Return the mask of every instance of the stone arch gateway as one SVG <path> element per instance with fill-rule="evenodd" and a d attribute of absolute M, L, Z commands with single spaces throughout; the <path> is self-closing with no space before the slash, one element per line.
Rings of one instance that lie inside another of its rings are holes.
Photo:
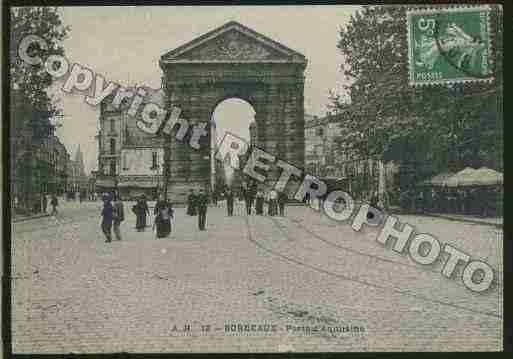
<path fill-rule="evenodd" d="M 251 104 L 255 110 L 256 134 L 256 146 L 300 168 L 304 168 L 304 71 L 308 62 L 303 55 L 239 23 L 232 21 L 162 55 L 159 63 L 163 73 L 162 85 L 166 95 L 167 107 L 176 106 L 180 107 L 184 118 L 188 119 L 191 124 L 201 121 L 209 121 L 217 104 L 228 98 L 240 98 Z M 165 148 L 165 167 L 168 195 L 171 200 L 179 202 L 184 201 L 189 189 L 209 186 L 210 178 L 210 155 L 212 150 L 210 138 L 206 138 L 200 150 L 191 149 L 187 142 L 179 142 L 172 136 Z M 279 173 L 270 173 L 270 179 L 276 178 Z"/>

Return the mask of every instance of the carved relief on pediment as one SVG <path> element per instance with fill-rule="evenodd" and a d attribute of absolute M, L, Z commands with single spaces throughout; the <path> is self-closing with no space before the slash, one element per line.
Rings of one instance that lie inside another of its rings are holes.
<path fill-rule="evenodd" d="M 178 58 L 185 60 L 214 60 L 223 61 L 246 60 L 277 60 L 285 58 L 284 55 L 272 48 L 262 44 L 237 31 L 230 31 L 225 34 L 218 37 L 198 47 L 184 53 Z"/>

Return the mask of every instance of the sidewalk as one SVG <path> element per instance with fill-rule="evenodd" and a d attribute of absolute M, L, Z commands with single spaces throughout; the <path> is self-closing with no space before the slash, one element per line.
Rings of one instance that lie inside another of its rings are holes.
<path fill-rule="evenodd" d="M 503 217 L 483 217 L 467 215 L 456 214 L 448 213 L 435 213 L 415 211 L 410 211 L 402 209 L 398 207 L 392 207 L 387 211 L 391 214 L 408 215 L 413 215 L 435 217 L 455 221 L 465 222 L 479 224 L 490 225 L 502 228 L 503 224 Z"/>
<path fill-rule="evenodd" d="M 467 222 L 471 223 L 491 225 L 497 226 L 502 228 L 503 224 L 503 217 L 481 217 L 465 215 L 454 214 L 436 213 L 424 213 L 424 215 L 442 218 L 450 220 Z"/>
<path fill-rule="evenodd" d="M 20 213 L 16 214 L 14 210 L 15 209 L 11 209 L 11 223 L 15 223 L 23 221 L 32 220 L 46 217 L 50 217 L 52 209 L 50 205 L 49 205 L 46 212 L 37 213 L 35 214 L 24 214 Z M 84 204 L 91 203 L 96 203 L 91 201 L 87 201 L 81 202 L 73 200 L 67 200 L 59 197 L 59 203 L 58 210 L 75 207 L 79 206 L 83 206 Z"/>
<path fill-rule="evenodd" d="M 23 215 L 19 214 L 17 215 L 13 214 L 12 218 L 12 222 L 14 223 L 23 221 L 41 218 L 50 216 L 50 213 L 37 213 L 39 214 L 27 215 Z"/>

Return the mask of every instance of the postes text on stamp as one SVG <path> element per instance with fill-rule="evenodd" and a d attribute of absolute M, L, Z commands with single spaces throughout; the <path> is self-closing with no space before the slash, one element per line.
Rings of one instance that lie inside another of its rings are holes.
<path fill-rule="evenodd" d="M 455 83 L 478 81 L 490 81 L 494 78 L 491 66 L 491 41 L 489 19 L 490 6 L 470 6 L 462 7 L 419 9 L 407 10 L 408 44 L 409 78 L 410 86 Z"/>

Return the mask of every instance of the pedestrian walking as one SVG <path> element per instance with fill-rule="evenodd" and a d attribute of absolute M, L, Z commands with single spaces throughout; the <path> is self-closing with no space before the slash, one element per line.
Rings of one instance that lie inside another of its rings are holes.
<path fill-rule="evenodd" d="M 218 197 L 218 193 L 217 189 L 214 189 L 212 192 L 212 200 L 213 204 L 217 207 Z"/>
<path fill-rule="evenodd" d="M 188 196 L 187 201 L 188 204 L 186 213 L 190 216 L 194 216 L 198 213 L 195 212 L 197 212 L 195 204 L 196 202 L 196 194 L 195 194 L 193 189 L 190 189 L 190 192 Z"/>
<path fill-rule="evenodd" d="M 284 215 L 285 217 L 285 205 L 288 199 L 287 195 L 282 191 L 283 192 L 279 192 L 278 195 L 277 200 L 279 208 L 279 215 L 283 217 Z"/>
<path fill-rule="evenodd" d="M 377 209 L 382 209 L 379 203 L 379 197 L 378 192 L 374 191 L 371 197 L 371 198 L 370 202 L 371 206 Z"/>
<path fill-rule="evenodd" d="M 263 215 L 264 198 L 264 194 L 262 190 L 260 189 L 259 189 L 256 194 L 256 201 L 255 206 L 256 214 L 259 215 Z"/>
<path fill-rule="evenodd" d="M 124 208 L 123 203 L 120 198 L 119 193 L 115 193 L 115 200 L 113 208 L 113 230 L 117 240 L 119 241 L 122 239 L 120 229 L 120 225 L 123 220 L 124 222 Z"/>
<path fill-rule="evenodd" d="M 42 197 L 43 205 L 43 213 L 47 213 L 47 208 L 48 202 L 46 193 L 43 193 L 43 199 Z"/>
<path fill-rule="evenodd" d="M 234 198 L 234 194 L 231 189 L 232 188 L 228 188 L 225 194 L 226 199 L 228 216 L 233 216 Z"/>
<path fill-rule="evenodd" d="M 305 195 L 304 199 L 304 203 L 309 206 L 310 204 L 310 194 L 308 191 Z"/>
<path fill-rule="evenodd" d="M 112 234 L 111 234 L 113 218 L 113 207 L 111 202 L 111 198 L 110 194 L 106 194 L 103 198 L 104 205 L 101 213 L 102 219 L 101 228 L 106 238 L 105 242 L 108 243 L 112 241 Z"/>
<path fill-rule="evenodd" d="M 245 202 L 246 210 L 247 215 L 251 215 L 252 208 L 254 199 L 254 195 L 253 192 L 249 186 L 244 189 L 244 198 Z"/>
<path fill-rule="evenodd" d="M 268 215 L 271 216 L 275 216 L 277 213 L 277 199 L 278 195 L 276 191 L 273 188 L 269 193 L 269 200 Z"/>
<path fill-rule="evenodd" d="M 138 200 L 136 204 L 132 208 L 132 210 L 136 216 L 136 228 L 138 232 L 140 232 L 144 231 L 147 225 L 147 216 L 149 213 L 149 211 L 147 203 L 145 200 L 144 196 L 141 196 Z"/>
<path fill-rule="evenodd" d="M 206 222 L 206 215 L 208 203 L 208 196 L 204 190 L 202 189 L 201 188 L 196 198 L 196 206 L 198 213 L 198 220 L 199 230 L 205 230 Z"/>
<path fill-rule="evenodd" d="M 50 203 L 52 207 L 52 210 L 51 215 L 57 215 L 58 211 L 57 210 L 58 204 L 58 200 L 55 194 L 52 194 L 52 197 Z"/>
<path fill-rule="evenodd" d="M 156 227 L 156 234 L 157 238 L 169 237 L 172 230 L 171 222 L 174 217 L 174 211 L 170 202 L 165 198 L 164 194 L 160 194 L 157 202 L 155 205 L 154 213 L 155 217 L 154 223 L 154 227 Z"/>

